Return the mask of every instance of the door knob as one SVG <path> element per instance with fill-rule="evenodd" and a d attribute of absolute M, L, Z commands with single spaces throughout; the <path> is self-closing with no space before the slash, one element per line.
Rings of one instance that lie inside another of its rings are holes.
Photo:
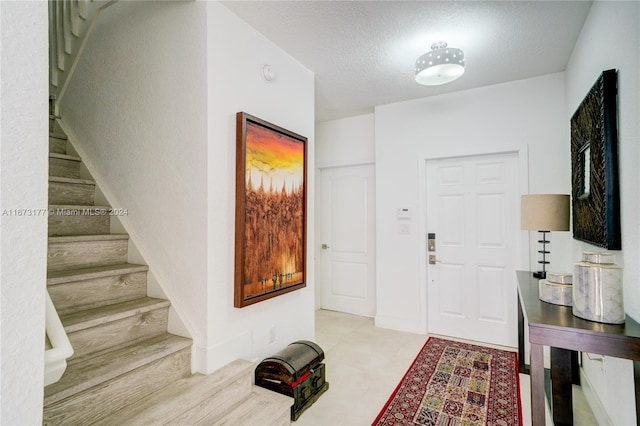
<path fill-rule="evenodd" d="M 326 244 L 322 244 L 321 247 L 321 248 L 325 250 L 331 247 Z"/>

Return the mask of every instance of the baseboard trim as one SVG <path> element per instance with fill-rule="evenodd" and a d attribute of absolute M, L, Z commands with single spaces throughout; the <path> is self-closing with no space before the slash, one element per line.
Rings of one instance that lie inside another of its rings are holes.
<path fill-rule="evenodd" d="M 252 334 L 249 330 L 229 338 L 214 345 L 206 347 L 198 346 L 193 349 L 194 353 L 193 361 L 197 364 L 199 371 L 207 375 L 221 368 L 234 360 L 239 359 L 252 360 Z"/>
<path fill-rule="evenodd" d="M 402 318 L 382 315 L 376 315 L 374 318 L 374 323 L 376 327 L 418 334 L 426 334 L 426 330 L 420 330 L 413 327 L 410 320 L 406 318 Z"/>

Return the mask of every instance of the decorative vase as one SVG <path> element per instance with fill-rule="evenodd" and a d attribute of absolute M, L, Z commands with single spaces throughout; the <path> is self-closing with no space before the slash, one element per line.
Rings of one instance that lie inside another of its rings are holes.
<path fill-rule="evenodd" d="M 546 279 L 539 280 L 539 296 L 540 300 L 550 303 L 565 306 L 572 306 L 573 302 L 572 275 L 568 274 L 553 273 L 549 272 L 547 275 Z"/>
<path fill-rule="evenodd" d="M 575 268 L 573 288 L 573 314 L 578 317 L 597 322 L 613 324 L 621 324 L 625 322 L 625 316 L 623 300 L 622 275 L 622 268 L 614 263 L 614 255 L 610 253 L 600 253 L 584 252 L 582 262 L 576 263 Z"/>

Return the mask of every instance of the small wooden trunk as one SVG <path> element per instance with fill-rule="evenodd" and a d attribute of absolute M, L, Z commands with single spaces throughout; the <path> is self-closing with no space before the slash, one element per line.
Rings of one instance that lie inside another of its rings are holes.
<path fill-rule="evenodd" d="M 301 340 L 292 343 L 276 354 L 263 360 L 257 367 L 255 371 L 255 384 L 274 391 L 294 398 L 294 404 L 291 409 L 291 420 L 297 420 L 303 411 L 310 406 L 328 389 L 329 385 L 325 380 L 325 365 L 321 362 L 324 358 L 324 352 L 318 345 L 310 341 Z"/>

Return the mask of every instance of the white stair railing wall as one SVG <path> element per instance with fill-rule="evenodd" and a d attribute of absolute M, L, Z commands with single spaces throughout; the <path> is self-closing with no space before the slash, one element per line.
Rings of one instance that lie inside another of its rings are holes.
<path fill-rule="evenodd" d="M 50 96 L 53 100 L 54 115 L 59 116 L 59 106 L 90 36 L 101 13 L 108 7 L 117 2 L 117 0 L 49 0 L 49 36 L 50 74 Z"/>
<path fill-rule="evenodd" d="M 66 360 L 73 355 L 74 351 L 47 290 L 46 295 L 46 307 L 45 314 L 46 334 L 52 348 L 46 349 L 44 357 L 45 361 L 45 373 L 44 382 L 45 386 L 56 382 L 62 377 L 67 365 Z"/>

